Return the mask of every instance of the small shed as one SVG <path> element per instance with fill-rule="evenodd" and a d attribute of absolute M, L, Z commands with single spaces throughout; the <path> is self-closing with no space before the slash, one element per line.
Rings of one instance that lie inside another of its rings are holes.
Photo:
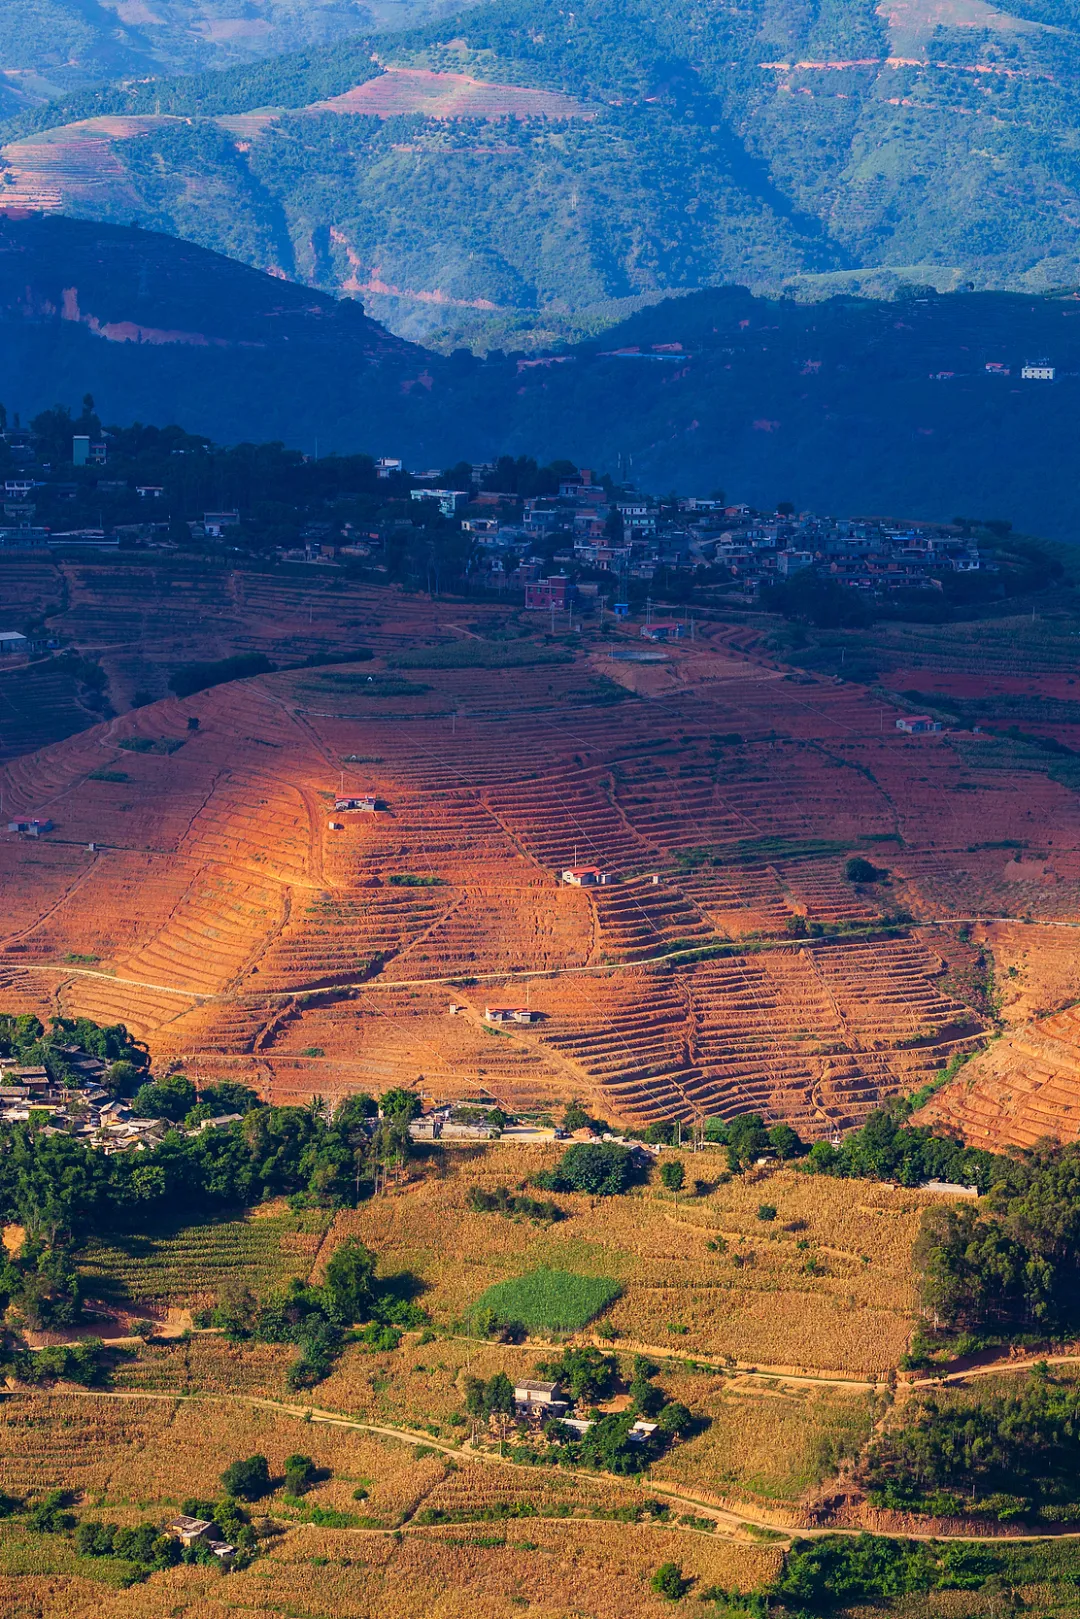
<path fill-rule="evenodd" d="M 572 886 L 604 886 L 610 883 L 610 875 L 595 866 L 565 868 L 562 873 L 562 882 Z"/>
<path fill-rule="evenodd" d="M 657 1430 L 658 1424 L 637 1420 L 628 1431 L 627 1436 L 628 1441 L 638 1444 L 644 1444 Z"/>

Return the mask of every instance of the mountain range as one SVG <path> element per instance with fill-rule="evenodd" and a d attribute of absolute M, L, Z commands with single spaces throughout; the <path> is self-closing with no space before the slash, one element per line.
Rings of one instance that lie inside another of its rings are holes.
<path fill-rule="evenodd" d="M 0 8 L 0 116 L 81 88 L 119 77 L 209 70 L 294 49 L 324 44 L 364 29 L 415 21 L 438 11 L 440 4 L 414 0 L 235 0 L 20 0 Z"/>
<path fill-rule="evenodd" d="M 0 372 L 19 388 L 4 402 L 24 415 L 92 391 L 106 420 L 171 421 L 224 442 L 280 439 L 300 449 L 399 455 L 420 468 L 522 452 L 627 473 L 644 487 L 702 493 L 722 485 L 731 497 L 771 508 L 778 499 L 844 515 L 862 511 L 939 518 L 961 513 L 1004 518 L 1029 531 L 1070 539 L 1080 524 L 1080 496 L 1071 467 L 1080 424 L 1080 297 L 920 291 L 891 301 L 837 297 L 811 304 L 724 288 L 662 301 L 595 339 L 543 355 L 445 358 L 402 340 L 365 315 L 357 301 L 334 299 L 169 237 L 135 229 L 41 215 L 0 221 Z M 1024 361 L 1048 357 L 1056 380 L 1023 379 Z"/>
<path fill-rule="evenodd" d="M 160 229 L 322 290 L 363 296 L 370 311 L 398 333 L 443 349 L 541 348 L 593 334 L 663 294 L 739 282 L 760 293 L 890 292 L 904 284 L 1042 291 L 1076 283 L 1080 171 L 1072 132 L 1080 121 L 1080 3 L 1068 0 L 754 0 L 724 9 L 678 0 L 661 11 L 640 1 L 589 0 L 571 12 L 548 0 L 489 0 L 447 18 L 189 77 L 132 77 L 22 111 L 1 130 L 6 202 Z M 348 13 L 345 4 L 305 12 L 313 20 Z"/>

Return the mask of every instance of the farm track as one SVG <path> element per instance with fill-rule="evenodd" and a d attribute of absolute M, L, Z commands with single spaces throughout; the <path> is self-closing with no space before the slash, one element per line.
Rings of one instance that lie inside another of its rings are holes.
<path fill-rule="evenodd" d="M 625 972 L 661 965 L 678 966 L 680 959 L 695 952 L 677 949 L 627 961 L 600 963 L 586 963 L 564 968 L 549 967 L 512 969 L 470 975 L 480 984 Z M 231 1002 L 235 997 L 218 992 L 201 992 L 148 982 L 60 962 L 18 962 L 20 971 L 57 973 L 103 979 L 111 983 L 187 996 L 202 1004 Z M 720 941 L 720 947 L 733 958 L 777 952 L 791 953 L 794 947 L 811 952 L 816 948 L 873 942 L 879 929 L 865 934 L 824 936 L 812 941 L 785 938 L 755 943 L 753 949 L 740 949 L 737 941 Z M 457 984 L 463 976 L 461 967 L 448 974 L 412 979 L 354 979 L 331 986 L 336 993 L 362 988 L 365 992 Z M 954 917 L 914 922 L 908 931 L 915 932 L 920 928 L 989 921 L 1055 929 L 1066 927 L 1080 929 L 1080 921 L 1072 923 L 996 915 L 992 917 Z M 328 990 L 325 984 L 301 983 L 284 990 L 266 992 L 262 998 L 292 1000 L 297 993 Z M 906 929 L 899 936 L 909 936 Z"/>
<path fill-rule="evenodd" d="M 249 1406 L 304 1422 L 318 1423 L 423 1446 L 453 1459 L 519 1471 L 535 1478 L 536 1468 L 506 1457 L 443 1441 L 421 1430 L 359 1421 L 337 1412 L 310 1406 L 300 1406 L 256 1396 L 189 1394 L 159 1392 L 83 1390 L 74 1391 L 83 1398 L 134 1402 L 151 1401 L 178 1405 L 183 1401 Z M 856 1537 L 865 1532 L 861 1527 L 799 1526 L 782 1525 L 679 1491 L 659 1480 L 647 1479 L 650 1493 L 698 1515 L 706 1515 L 717 1525 L 713 1533 L 734 1541 L 754 1540 L 761 1531 L 793 1538 L 818 1538 L 840 1535 Z M 987 1535 L 879 1529 L 874 1533 L 891 1539 L 994 1544 L 1080 1538 L 1080 1529 L 1052 1535 Z M 591 1483 L 602 1482 L 627 1486 L 624 1476 L 574 1469 L 560 1469 L 560 1474 Z M 71 1397 L 72 1389 L 59 1391 L 34 1390 L 40 1398 Z M 413 1526 L 407 1523 L 396 1529 L 353 1531 L 386 1535 L 404 1532 Z M 690 1526 L 678 1524 L 669 1526 L 682 1532 L 709 1533 Z"/>

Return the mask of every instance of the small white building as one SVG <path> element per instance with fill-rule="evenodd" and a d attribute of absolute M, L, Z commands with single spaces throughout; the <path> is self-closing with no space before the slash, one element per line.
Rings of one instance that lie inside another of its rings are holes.
<path fill-rule="evenodd" d="M 210 1521 L 198 1519 L 187 1515 L 180 1515 L 168 1521 L 163 1525 L 163 1533 L 181 1541 L 186 1546 L 206 1540 L 214 1526 Z"/>
<path fill-rule="evenodd" d="M 1024 364 L 1021 369 L 1021 376 L 1022 380 L 1055 381 L 1056 368 L 1046 360 L 1041 360 Z"/>
<path fill-rule="evenodd" d="M 941 732 L 942 724 L 928 715 L 915 715 L 902 717 L 896 720 L 896 730 L 911 734 L 923 734 Z"/>
<path fill-rule="evenodd" d="M 514 1006 L 489 1006 L 485 1008 L 484 1019 L 487 1023 L 498 1024 L 512 1023 L 525 1024 L 530 1024 L 539 1016 L 528 1007 Z"/>
<path fill-rule="evenodd" d="M 520 1380 L 514 1386 L 514 1398 L 519 1414 L 544 1417 L 562 1417 L 569 1408 L 569 1402 L 563 1396 L 557 1383 L 531 1380 Z"/>
<path fill-rule="evenodd" d="M 647 1441 L 657 1430 L 658 1424 L 638 1419 L 626 1433 L 629 1442 L 641 1444 Z"/>
<path fill-rule="evenodd" d="M 609 884 L 611 876 L 594 866 L 565 868 L 562 873 L 562 882 L 572 886 L 604 886 Z"/>
<path fill-rule="evenodd" d="M 7 631 L 0 631 L 0 656 L 20 655 L 28 652 L 30 645 L 28 638 L 19 631 L 11 630 Z"/>
<path fill-rule="evenodd" d="M 335 812 L 361 812 L 374 813 L 377 808 L 377 795 L 371 792 L 351 795 L 340 796 L 335 799 Z"/>
<path fill-rule="evenodd" d="M 440 488 L 413 488 L 410 492 L 410 496 L 413 501 L 432 501 L 437 503 L 441 514 L 452 518 L 460 507 L 468 503 L 469 495 L 467 491 L 451 490 Z"/>
<path fill-rule="evenodd" d="M 204 512 L 203 523 L 204 532 L 208 537 L 221 538 L 227 529 L 238 527 L 240 522 L 239 511 L 231 511 Z"/>

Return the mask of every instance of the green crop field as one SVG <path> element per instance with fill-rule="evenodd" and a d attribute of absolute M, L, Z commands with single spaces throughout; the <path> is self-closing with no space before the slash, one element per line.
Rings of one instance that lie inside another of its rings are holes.
<path fill-rule="evenodd" d="M 495 1284 L 484 1292 L 473 1307 L 473 1315 L 484 1309 L 492 1309 L 500 1319 L 517 1322 L 530 1329 L 544 1328 L 555 1331 L 575 1331 L 583 1327 L 612 1303 L 619 1296 L 620 1286 L 614 1280 L 604 1277 L 587 1277 L 564 1271 L 540 1269 L 511 1280 Z"/>
<path fill-rule="evenodd" d="M 227 1220 L 205 1225 L 179 1226 L 167 1231 L 93 1239 L 83 1250 L 81 1267 L 88 1293 L 114 1299 L 140 1300 L 150 1303 L 183 1303 L 214 1293 L 226 1277 L 238 1275 L 258 1294 L 294 1275 L 306 1275 L 325 1226 L 325 1217 L 284 1213 L 252 1219 Z"/>

